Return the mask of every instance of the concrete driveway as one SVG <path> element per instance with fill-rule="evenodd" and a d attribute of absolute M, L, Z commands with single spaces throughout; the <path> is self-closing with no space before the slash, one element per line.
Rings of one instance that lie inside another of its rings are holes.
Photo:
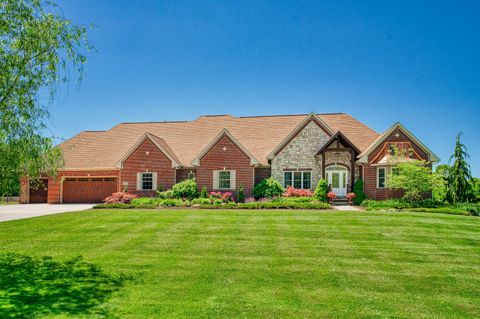
<path fill-rule="evenodd" d="M 95 204 L 22 204 L 13 204 L 11 205 L 0 205 L 0 222 L 12 220 L 28 218 L 61 213 L 68 212 L 81 211 L 92 208 Z"/>

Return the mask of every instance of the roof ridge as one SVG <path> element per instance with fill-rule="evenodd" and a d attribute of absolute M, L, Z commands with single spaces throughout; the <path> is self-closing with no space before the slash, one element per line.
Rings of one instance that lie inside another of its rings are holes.
<path fill-rule="evenodd" d="M 244 116 L 240 116 L 236 118 L 248 118 L 267 117 L 277 117 L 296 116 L 307 116 L 311 114 L 313 114 L 311 113 L 301 113 L 297 114 L 288 114 L 270 115 L 260 115 Z M 332 115 L 347 114 L 343 112 L 322 113 L 318 113 L 312 112 L 316 115 Z"/>

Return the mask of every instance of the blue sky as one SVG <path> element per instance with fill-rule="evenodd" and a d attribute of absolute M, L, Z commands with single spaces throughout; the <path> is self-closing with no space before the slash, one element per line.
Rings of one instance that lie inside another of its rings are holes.
<path fill-rule="evenodd" d="M 380 133 L 399 120 L 446 162 L 452 152 L 456 133 L 460 131 L 472 157 L 471 164 L 474 174 L 480 177 L 480 144 L 478 140 L 480 115 L 480 1 L 200 1 L 58 0 L 66 17 L 80 24 L 94 24 L 98 27 L 90 33 L 90 39 L 98 52 L 89 57 L 83 82 L 78 90 L 72 85 L 63 88 L 51 108 L 52 118 L 51 133 L 59 137 L 68 138 L 83 130 L 101 130 L 110 128 L 120 122 L 135 121 L 191 120 L 203 114 L 251 115 L 344 112 L 353 115 Z"/>

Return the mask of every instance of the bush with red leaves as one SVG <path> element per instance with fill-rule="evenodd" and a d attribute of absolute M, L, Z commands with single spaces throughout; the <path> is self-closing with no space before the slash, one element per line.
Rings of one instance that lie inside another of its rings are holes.
<path fill-rule="evenodd" d="M 314 194 L 309 190 L 303 189 L 295 189 L 294 187 L 290 186 L 288 186 L 287 189 L 283 195 L 285 197 L 310 197 Z"/>
<path fill-rule="evenodd" d="M 124 192 L 118 192 L 114 193 L 110 196 L 104 199 L 104 203 L 120 203 L 129 204 L 133 198 L 137 198 L 138 197 L 137 195 Z"/>

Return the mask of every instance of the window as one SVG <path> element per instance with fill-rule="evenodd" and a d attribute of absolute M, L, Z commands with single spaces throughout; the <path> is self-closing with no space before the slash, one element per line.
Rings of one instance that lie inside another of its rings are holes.
<path fill-rule="evenodd" d="M 153 188 L 153 174 L 151 173 L 142 173 L 141 184 L 141 189 L 144 190 L 152 190 Z"/>
<path fill-rule="evenodd" d="M 97 182 L 102 181 L 102 178 L 92 178 L 92 181 Z"/>
<path fill-rule="evenodd" d="M 297 189 L 311 189 L 311 172 L 309 171 L 284 171 L 284 187 L 292 186 Z"/>
<path fill-rule="evenodd" d="M 213 171 L 213 189 L 216 190 L 232 190 L 236 189 L 236 171 L 234 170 L 215 170 L 217 171 Z"/>
<path fill-rule="evenodd" d="M 190 170 L 187 177 L 189 179 L 195 179 L 195 172 L 194 172 L 191 170 Z"/>
<path fill-rule="evenodd" d="M 303 176 L 302 187 L 304 189 L 311 189 L 311 172 L 303 172 Z"/>
<path fill-rule="evenodd" d="M 219 184 L 219 189 L 230 189 L 231 187 L 231 175 L 230 171 L 219 171 L 219 179 L 218 186 Z"/>
<path fill-rule="evenodd" d="M 377 169 L 377 188 L 385 188 L 386 182 L 386 168 L 382 167 L 381 167 Z"/>
<path fill-rule="evenodd" d="M 292 184 L 292 172 L 284 172 L 284 187 L 291 186 Z"/>
<path fill-rule="evenodd" d="M 104 181 L 115 181 L 115 178 L 105 178 Z"/>
<path fill-rule="evenodd" d="M 89 179 L 87 178 L 79 178 L 78 181 L 89 181 Z"/>

